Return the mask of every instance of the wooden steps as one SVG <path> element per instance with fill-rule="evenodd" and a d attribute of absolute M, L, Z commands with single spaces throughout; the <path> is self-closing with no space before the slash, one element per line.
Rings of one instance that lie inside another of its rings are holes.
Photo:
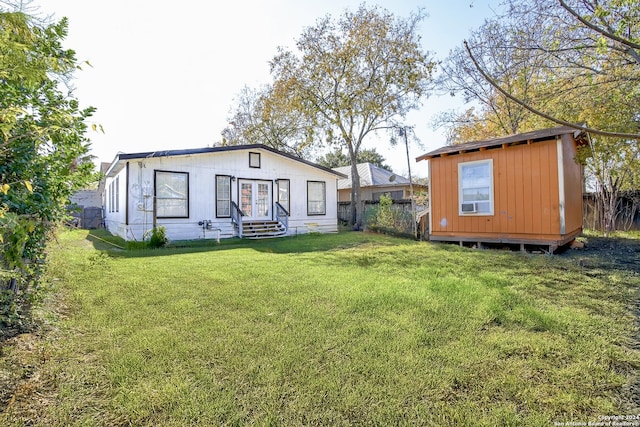
<path fill-rule="evenodd" d="M 277 221 L 242 221 L 242 237 L 250 239 L 271 238 L 285 235 L 287 231 L 284 225 Z"/>

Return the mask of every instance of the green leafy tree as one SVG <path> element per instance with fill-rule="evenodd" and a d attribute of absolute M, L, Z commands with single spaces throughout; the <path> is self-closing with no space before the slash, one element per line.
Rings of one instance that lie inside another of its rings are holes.
<path fill-rule="evenodd" d="M 259 89 L 244 87 L 237 98 L 237 104 L 228 120 L 228 124 L 222 132 L 222 139 L 220 146 L 239 145 L 260 143 L 297 156 L 303 158 L 310 158 L 314 147 L 314 134 L 308 125 L 306 116 L 291 107 L 290 102 L 285 96 L 278 96 L 282 88 L 275 85 L 266 85 Z"/>
<path fill-rule="evenodd" d="M 71 94 L 62 91 L 77 66 L 74 52 L 63 48 L 61 43 L 67 33 L 67 19 L 47 24 L 24 13 L 0 9 L 0 117 L 0 243 L 1 247 L 0 258 L 2 301 L 0 309 L 0 325 L 20 327 L 25 320 L 24 314 L 37 287 L 45 255 L 46 237 L 55 225 L 65 217 L 69 196 L 77 189 L 95 178 L 89 151 L 89 142 L 85 136 L 87 128 L 86 120 L 94 109 L 80 109 L 78 102 Z"/>
<path fill-rule="evenodd" d="M 329 168 L 334 168 L 348 166 L 352 163 L 350 159 L 339 146 L 334 151 L 326 153 L 325 155 L 317 159 L 316 158 L 316 163 Z M 386 170 L 392 171 L 391 167 L 385 164 L 385 160 L 383 156 L 374 149 L 362 149 L 357 156 L 357 163 L 370 163 Z"/>
<path fill-rule="evenodd" d="M 439 91 L 455 96 L 461 96 L 465 102 L 473 105 L 462 112 L 452 111 L 441 113 L 434 122 L 436 127 L 444 126 L 448 129 L 448 143 L 459 143 L 485 139 L 522 132 L 553 125 L 550 121 L 540 118 L 516 102 L 508 98 L 491 85 L 475 67 L 465 48 L 461 46 L 452 50 L 448 57 L 441 65 L 441 71 L 436 81 Z M 541 91 L 541 83 L 545 81 L 546 77 L 541 57 L 524 48 L 539 37 L 539 28 L 535 27 L 525 32 L 504 24 L 501 20 L 487 22 L 472 33 L 467 43 L 473 45 L 480 54 L 483 60 L 482 66 L 491 74 L 499 76 L 500 85 L 526 102 L 531 102 Z"/>
<path fill-rule="evenodd" d="M 600 108 L 605 108 L 610 116 L 616 116 L 620 109 L 637 111 L 640 101 L 640 13 L 640 2 L 627 0 L 507 0 L 506 13 L 493 19 L 493 25 L 508 33 L 522 35 L 522 41 L 504 45 L 501 38 L 482 37 L 464 43 L 473 67 L 490 85 L 506 98 L 542 118 L 561 125 L 566 125 L 601 136 L 622 138 L 636 142 L 640 137 L 640 124 L 637 114 L 627 115 L 623 121 L 606 121 L 586 124 L 580 114 L 581 107 L 579 103 L 587 100 Z M 491 69 L 491 57 L 496 48 L 514 57 L 525 56 L 538 65 L 534 96 L 528 98 L 513 90 L 502 81 L 500 70 Z"/>
<path fill-rule="evenodd" d="M 465 48 L 456 49 L 445 64 L 441 87 L 452 93 L 463 93 L 466 100 L 477 104 L 462 114 L 447 116 L 441 123 L 449 121 L 451 142 L 461 142 L 526 131 L 557 124 L 572 126 L 590 133 L 590 144 L 581 154 L 597 192 L 603 228 L 607 234 L 615 229 L 620 190 L 631 185 L 637 172 L 640 101 L 639 20 L 640 5 L 623 0 L 600 1 L 584 0 L 562 1 L 552 0 L 509 0 L 504 14 L 486 23 L 465 42 Z"/>
<path fill-rule="evenodd" d="M 381 129 L 396 130 L 399 123 L 409 111 L 418 107 L 421 99 L 427 92 L 434 63 L 421 47 L 418 25 L 425 15 L 420 11 L 406 19 L 400 19 L 377 7 L 368 8 L 362 4 L 355 13 L 347 11 L 336 22 L 329 16 L 319 19 L 314 26 L 306 29 L 297 42 L 297 53 L 281 48 L 270 64 L 276 87 L 283 89 L 277 95 L 286 97 L 288 106 L 305 115 L 311 133 L 322 135 L 328 143 L 346 149 L 352 168 L 352 216 L 355 228 L 362 227 L 362 207 L 359 177 L 355 170 L 363 143 L 370 134 Z"/>

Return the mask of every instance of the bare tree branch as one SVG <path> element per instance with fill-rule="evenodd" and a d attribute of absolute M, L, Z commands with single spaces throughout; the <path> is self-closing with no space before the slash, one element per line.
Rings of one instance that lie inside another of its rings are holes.
<path fill-rule="evenodd" d="M 640 44 L 635 43 L 630 40 L 616 36 L 616 35 L 608 31 L 606 31 L 600 27 L 591 23 L 579 14 L 569 6 L 567 4 L 564 0 L 559 0 L 560 5 L 568 12 L 578 20 L 584 25 L 592 30 L 597 32 L 605 37 L 618 42 L 630 48 L 629 50 L 640 49 Z M 628 53 L 632 54 L 636 60 L 640 63 L 640 57 L 637 52 L 633 51 Z"/>
<path fill-rule="evenodd" d="M 593 134 L 610 137 L 633 139 L 640 139 L 640 133 L 624 133 L 604 131 L 564 120 L 558 118 L 545 113 L 512 95 L 504 89 L 490 76 L 485 71 L 480 65 L 474 56 L 466 40 L 464 42 L 466 50 L 477 71 L 481 74 L 486 81 L 504 96 L 514 102 L 533 113 L 534 114 L 558 124 L 566 126 Z"/>

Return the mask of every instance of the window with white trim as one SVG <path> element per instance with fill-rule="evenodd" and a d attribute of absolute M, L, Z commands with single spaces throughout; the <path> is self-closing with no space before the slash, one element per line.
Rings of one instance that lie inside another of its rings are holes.
<path fill-rule="evenodd" d="M 249 167 L 254 168 L 260 168 L 261 166 L 261 157 L 260 153 L 254 152 L 249 152 Z"/>
<path fill-rule="evenodd" d="M 189 203 L 188 199 L 189 185 L 189 174 L 185 172 L 156 171 L 155 170 L 155 177 L 156 216 L 159 218 L 189 218 Z"/>
<path fill-rule="evenodd" d="M 278 187 L 278 201 L 282 207 L 287 210 L 289 214 L 291 213 L 290 208 L 290 180 L 286 179 L 277 179 Z"/>
<path fill-rule="evenodd" d="M 119 200 L 120 196 L 119 191 L 119 176 L 117 176 L 115 182 L 115 212 L 119 212 Z"/>
<path fill-rule="evenodd" d="M 226 176 L 216 175 L 216 217 L 231 217 L 231 176 Z"/>
<path fill-rule="evenodd" d="M 110 182 L 108 190 L 108 211 L 109 213 L 113 212 L 113 182 L 114 181 Z"/>
<path fill-rule="evenodd" d="M 307 181 L 307 211 L 308 215 L 326 215 L 326 183 L 322 181 Z"/>
<path fill-rule="evenodd" d="M 459 204 L 459 215 L 471 215 L 475 214 L 486 215 L 493 215 L 493 195 L 494 191 L 493 184 L 493 159 L 477 161 L 458 163 Z"/>

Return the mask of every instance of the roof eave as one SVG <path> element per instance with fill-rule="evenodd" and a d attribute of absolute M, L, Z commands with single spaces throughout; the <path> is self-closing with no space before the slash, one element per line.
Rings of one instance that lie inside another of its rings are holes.
<path fill-rule="evenodd" d="M 341 178 L 347 178 L 348 176 L 344 174 L 323 166 L 261 144 L 250 144 L 248 145 L 242 145 L 218 147 L 209 147 L 194 149 L 172 150 L 165 150 L 149 152 L 131 153 L 119 153 L 111 164 L 106 174 L 108 176 L 112 173 L 118 163 L 128 160 L 144 159 L 151 158 L 180 156 L 211 153 L 231 151 L 258 149 L 262 149 L 273 153 L 324 171 Z"/>

